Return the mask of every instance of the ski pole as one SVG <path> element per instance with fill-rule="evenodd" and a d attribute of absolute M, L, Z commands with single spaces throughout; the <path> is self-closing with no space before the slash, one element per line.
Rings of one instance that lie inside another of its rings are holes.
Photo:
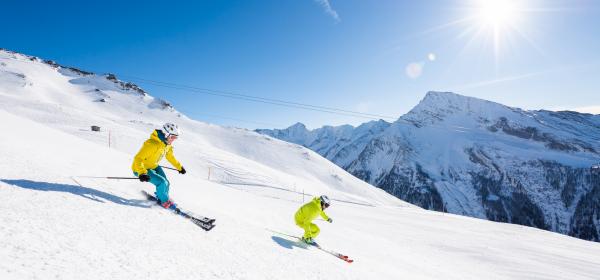
<path fill-rule="evenodd" d="M 178 169 L 173 168 L 165 166 L 160 165 L 160 167 L 172 170 L 179 171 Z"/>
<path fill-rule="evenodd" d="M 75 176 L 73 177 L 86 178 L 92 178 L 109 179 L 134 179 L 139 180 L 139 178 L 137 177 L 116 177 L 94 176 Z"/>

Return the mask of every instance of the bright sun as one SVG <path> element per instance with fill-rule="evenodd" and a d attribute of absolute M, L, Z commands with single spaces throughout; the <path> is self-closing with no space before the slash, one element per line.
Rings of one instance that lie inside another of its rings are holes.
<path fill-rule="evenodd" d="M 482 23 L 486 25 L 490 25 L 497 28 L 511 24 L 516 20 L 517 13 L 517 9 L 514 2 L 510 0 L 480 0 L 478 7 L 476 10 L 477 15 L 475 15 Z"/>
<path fill-rule="evenodd" d="M 491 52 L 495 61 L 496 69 L 501 63 L 501 57 L 506 55 L 518 48 L 521 41 L 525 41 L 538 50 L 539 50 L 534 41 L 529 37 L 530 23 L 534 12 L 539 10 L 532 6 L 533 0 L 461 0 L 465 2 L 456 9 L 461 12 L 462 16 L 454 20 L 432 28 L 429 32 L 432 32 L 453 27 L 460 27 L 461 31 L 457 34 L 456 39 L 464 39 L 465 44 L 461 53 L 465 52 L 467 49 L 480 48 L 476 51 L 483 53 Z"/>
<path fill-rule="evenodd" d="M 467 19 L 472 25 L 470 30 L 475 30 L 475 37 L 481 36 L 481 38 L 491 39 L 494 56 L 497 65 L 499 64 L 499 60 L 502 49 L 506 49 L 508 41 L 511 41 L 511 37 L 522 35 L 520 30 L 522 23 L 520 17 L 524 8 L 517 4 L 523 5 L 524 0 L 471 0 L 472 5 L 471 14 Z"/>

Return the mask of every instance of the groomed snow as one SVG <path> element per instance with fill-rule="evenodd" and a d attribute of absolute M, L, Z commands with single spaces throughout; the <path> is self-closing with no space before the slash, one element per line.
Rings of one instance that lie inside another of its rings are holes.
<path fill-rule="evenodd" d="M 0 279 L 596 279 L 600 273 L 600 244 L 531 228 L 427 211 L 405 203 L 355 178 L 315 153 L 304 148 L 240 129 L 220 127 L 191 120 L 175 111 L 147 107 L 154 102 L 152 97 L 131 94 L 116 88 L 110 90 L 99 75 L 85 84 L 70 82 L 76 78 L 40 62 L 28 62 L 26 57 L 0 51 L 0 128 L 4 136 L 0 138 L 0 198 Z M 166 120 L 180 122 L 185 132 L 175 144 L 175 153 L 189 172 L 185 176 L 167 170 L 171 183 L 171 195 L 183 208 L 217 219 L 217 227 L 207 233 L 184 219 L 144 202 L 140 190 L 152 190 L 151 185 L 134 180 L 112 180 L 76 177 L 81 176 L 131 176 L 130 166 L 132 157 L 153 129 Z M 303 201 L 302 191 L 313 194 L 325 193 L 336 199 L 328 213 L 335 222 L 316 221 L 323 231 L 318 239 L 323 246 L 349 255 L 356 262 L 348 264 L 325 253 L 303 245 L 271 231 L 300 234 L 293 222 L 293 214 Z M 109 97 L 107 102 L 94 102 L 99 87 Z M 89 125 L 100 125 L 104 130 L 98 133 L 89 131 Z M 112 146 L 108 147 L 109 130 Z"/>

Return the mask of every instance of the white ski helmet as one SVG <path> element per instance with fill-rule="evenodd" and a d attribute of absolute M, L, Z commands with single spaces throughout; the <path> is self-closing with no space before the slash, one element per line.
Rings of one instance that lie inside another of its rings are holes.
<path fill-rule="evenodd" d="M 162 130 L 166 137 L 173 135 L 179 136 L 181 132 L 179 128 L 176 124 L 170 123 L 165 123 L 162 128 Z"/>
<path fill-rule="evenodd" d="M 327 207 L 329 207 L 330 203 L 330 199 L 325 195 L 321 195 L 323 196 L 320 196 L 320 200 L 322 204 L 323 204 Z"/>

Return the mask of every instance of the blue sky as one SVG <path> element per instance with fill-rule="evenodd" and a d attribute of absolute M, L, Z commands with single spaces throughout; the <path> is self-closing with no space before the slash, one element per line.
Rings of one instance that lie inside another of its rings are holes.
<path fill-rule="evenodd" d="M 62 64 L 100 73 L 111 72 L 128 81 L 127 76 L 248 95 L 388 116 L 396 118 L 409 111 L 429 90 L 450 91 L 527 109 L 571 109 L 600 113 L 600 1 L 587 0 L 516 0 L 509 6 L 494 7 L 492 16 L 482 0 L 364 1 L 353 0 L 193 1 L 8 1 L 2 3 L 0 47 L 57 61 Z M 285 127 L 299 121 L 312 128 L 324 125 L 359 124 L 369 119 L 297 109 L 172 89 L 135 81 L 153 95 L 171 101 L 176 108 L 192 118 L 223 125 L 251 128 Z"/>

